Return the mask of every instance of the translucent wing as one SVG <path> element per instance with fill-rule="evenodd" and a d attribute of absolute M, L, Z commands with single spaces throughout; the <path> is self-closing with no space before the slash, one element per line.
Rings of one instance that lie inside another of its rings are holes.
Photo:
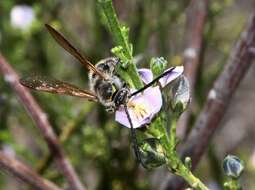
<path fill-rule="evenodd" d="M 71 44 L 64 36 L 54 29 L 54 28 L 47 24 L 45 24 L 46 27 L 49 32 L 52 36 L 58 43 L 61 46 L 67 51 L 81 62 L 84 66 L 90 70 L 94 71 L 94 72 L 100 76 L 100 77 L 105 78 L 105 77 L 102 72 L 101 72 L 91 63 Z"/>
<path fill-rule="evenodd" d="M 83 98 L 87 98 L 89 100 L 93 101 L 97 101 L 97 97 L 92 93 L 81 89 L 71 84 L 65 82 L 50 78 L 41 76 L 31 76 L 29 77 L 28 77 L 20 79 L 20 82 L 22 85 L 35 90 L 41 91 L 58 94 L 74 96 Z"/>

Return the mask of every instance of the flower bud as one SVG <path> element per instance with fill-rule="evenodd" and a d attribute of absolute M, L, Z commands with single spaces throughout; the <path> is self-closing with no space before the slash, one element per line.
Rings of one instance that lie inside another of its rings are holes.
<path fill-rule="evenodd" d="M 142 165 L 146 168 L 148 169 L 152 169 L 160 166 L 166 163 L 165 156 L 163 152 L 163 148 L 160 143 L 160 141 L 156 138 L 147 138 L 149 139 L 145 139 L 141 145 L 139 145 L 139 150 L 141 158 Z"/>
<path fill-rule="evenodd" d="M 165 70 L 167 65 L 167 61 L 162 57 L 157 57 L 155 58 L 153 57 L 150 62 L 150 68 L 152 71 L 154 76 L 158 76 L 164 72 Z"/>
<path fill-rule="evenodd" d="M 192 168 L 192 161 L 190 157 L 185 157 L 184 163 L 187 168 L 190 169 Z"/>
<path fill-rule="evenodd" d="M 237 157 L 233 155 L 229 155 L 226 157 L 225 158 L 223 162 L 223 168 L 225 175 L 227 175 L 229 177 L 235 178 L 239 178 L 242 173 L 244 169 L 244 166 L 242 161 Z"/>
<path fill-rule="evenodd" d="M 175 112 L 182 113 L 187 107 L 190 101 L 190 88 L 188 79 L 183 75 L 181 76 L 180 76 L 178 80 L 174 83 L 171 92 L 171 97 L 172 95 L 171 103 L 172 107 Z"/>

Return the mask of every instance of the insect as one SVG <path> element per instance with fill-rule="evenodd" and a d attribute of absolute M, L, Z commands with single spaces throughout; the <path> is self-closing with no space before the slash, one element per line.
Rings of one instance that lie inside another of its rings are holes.
<path fill-rule="evenodd" d="M 89 62 L 86 57 L 79 52 L 74 46 L 57 31 L 52 27 L 46 23 L 46 27 L 48 31 L 60 46 L 61 46 L 74 57 L 89 70 L 89 77 L 90 91 L 84 90 L 77 87 L 71 84 L 58 80 L 47 77 L 37 76 L 33 76 L 22 78 L 20 79 L 20 83 L 24 86 L 35 90 L 58 94 L 74 96 L 84 98 L 91 101 L 99 102 L 106 107 L 106 111 L 111 112 L 115 112 L 120 106 L 124 106 L 125 112 L 131 127 L 131 138 L 133 142 L 133 145 L 136 156 L 141 163 L 137 142 L 135 131 L 133 127 L 132 120 L 128 112 L 127 105 L 128 101 L 131 97 L 136 95 L 141 92 L 155 83 L 161 78 L 170 72 L 171 70 L 162 74 L 162 75 L 156 78 L 148 84 L 141 89 L 131 93 L 129 88 L 127 84 L 117 75 L 116 70 L 116 65 L 120 63 L 120 59 L 115 57 L 106 58 L 100 61 L 95 65 Z"/>

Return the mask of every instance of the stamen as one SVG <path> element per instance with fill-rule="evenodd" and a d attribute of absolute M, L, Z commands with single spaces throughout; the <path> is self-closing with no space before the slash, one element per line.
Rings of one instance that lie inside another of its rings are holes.
<path fill-rule="evenodd" d="M 148 114 L 148 109 L 146 105 L 144 104 L 133 103 L 132 101 L 129 101 L 127 105 L 128 107 L 132 108 L 134 112 L 137 119 L 145 117 L 146 114 Z"/>

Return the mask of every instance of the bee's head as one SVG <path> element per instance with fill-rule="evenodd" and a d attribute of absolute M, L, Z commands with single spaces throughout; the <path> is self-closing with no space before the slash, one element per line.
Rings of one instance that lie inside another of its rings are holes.
<path fill-rule="evenodd" d="M 103 59 L 99 61 L 96 65 L 96 68 L 102 72 L 107 74 L 112 75 L 118 62 L 119 62 L 119 59 L 115 57 L 108 57 L 110 58 Z"/>

